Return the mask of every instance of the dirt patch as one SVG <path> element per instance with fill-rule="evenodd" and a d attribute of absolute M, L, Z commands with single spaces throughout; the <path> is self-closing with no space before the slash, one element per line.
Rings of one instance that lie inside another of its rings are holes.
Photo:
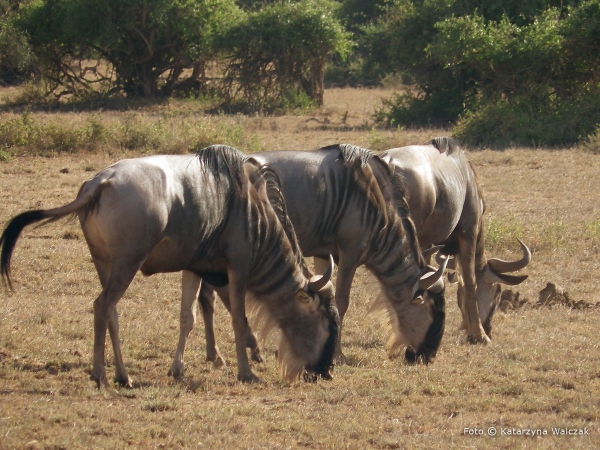
<path fill-rule="evenodd" d="M 582 300 L 578 301 L 574 301 L 570 296 L 567 290 L 553 283 L 548 282 L 545 288 L 540 291 L 538 301 L 536 305 L 538 307 L 547 307 L 551 308 L 557 305 L 561 305 L 576 309 L 585 309 L 600 306 L 600 302 L 595 303 L 590 303 Z"/>
<path fill-rule="evenodd" d="M 510 289 L 506 289 L 502 292 L 499 307 L 501 311 L 505 312 L 509 310 L 513 310 L 520 309 L 526 305 L 530 304 L 527 298 L 521 298 L 519 291 L 514 291 L 514 292 Z"/>
<path fill-rule="evenodd" d="M 502 292 L 499 307 L 501 311 L 505 312 L 511 310 L 516 310 L 528 306 L 535 308 L 552 308 L 556 306 L 565 306 L 574 309 L 585 309 L 589 308 L 600 307 L 600 302 L 592 303 L 581 300 L 575 301 L 571 298 L 567 290 L 549 281 L 546 286 L 539 292 L 537 303 L 531 303 L 528 299 L 521 297 L 519 292 L 506 289 Z"/>

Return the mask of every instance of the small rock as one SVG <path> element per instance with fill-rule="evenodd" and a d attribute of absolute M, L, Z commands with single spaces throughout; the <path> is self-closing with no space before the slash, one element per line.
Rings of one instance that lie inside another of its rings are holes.
<path fill-rule="evenodd" d="M 64 168 L 60 170 L 60 173 L 66 174 L 70 173 L 70 169 L 68 168 Z"/>

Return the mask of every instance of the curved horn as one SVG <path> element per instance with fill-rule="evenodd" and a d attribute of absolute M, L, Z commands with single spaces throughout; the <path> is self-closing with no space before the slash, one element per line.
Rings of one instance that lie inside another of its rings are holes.
<path fill-rule="evenodd" d="M 499 274 L 493 271 L 490 267 L 486 267 L 483 276 L 483 281 L 488 284 L 492 284 L 497 283 L 505 284 L 511 286 L 515 286 L 521 283 L 527 279 L 529 275 L 517 275 Z"/>
<path fill-rule="evenodd" d="M 308 284 L 308 288 L 313 292 L 317 293 L 330 281 L 333 271 L 334 265 L 334 261 L 332 255 L 330 255 L 329 262 L 329 266 L 324 274 L 320 278 L 317 274 L 311 278 Z"/>
<path fill-rule="evenodd" d="M 429 257 L 443 248 L 444 248 L 444 245 L 436 245 L 432 247 L 421 252 L 424 259 L 428 259 Z"/>
<path fill-rule="evenodd" d="M 420 278 L 419 283 L 419 287 L 423 290 L 430 290 L 435 293 L 439 293 L 443 290 L 444 286 L 443 278 L 442 277 L 448 263 L 449 258 L 447 257 L 442 259 L 442 263 L 436 272 L 436 270 L 430 267 L 431 271 L 427 272 Z"/>
<path fill-rule="evenodd" d="M 527 246 L 519 239 L 517 239 L 521 246 L 523 252 L 523 256 L 520 260 L 516 261 L 507 261 L 495 258 L 488 260 L 488 265 L 495 273 L 500 274 L 517 271 L 526 267 L 530 263 L 531 259 L 531 252 Z"/>

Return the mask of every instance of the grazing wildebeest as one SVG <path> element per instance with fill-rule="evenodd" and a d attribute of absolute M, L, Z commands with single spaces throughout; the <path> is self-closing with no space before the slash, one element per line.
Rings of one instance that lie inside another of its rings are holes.
<path fill-rule="evenodd" d="M 335 296 L 341 321 L 347 310 L 352 280 L 357 268 L 363 265 L 374 274 L 381 286 L 382 292 L 378 303 L 381 310 L 388 313 L 392 334 L 387 346 L 392 353 L 401 346 L 407 346 L 405 357 L 411 361 L 419 360 L 427 362 L 433 359 L 440 344 L 443 333 L 445 316 L 444 289 L 442 276 L 443 268 L 436 270 L 426 265 L 417 241 L 414 226 L 409 216 L 401 185 L 393 175 L 389 166 L 368 150 L 349 145 L 335 145 L 315 151 L 287 151 L 256 153 L 252 156 L 271 169 L 280 179 L 287 212 L 297 235 L 303 254 L 325 260 L 332 253 L 338 264 Z M 212 318 L 214 297 L 207 284 L 203 282 L 200 297 L 207 334 L 207 359 L 222 361 L 214 340 L 212 329 Z M 183 319 L 193 315 L 193 304 L 182 305 L 182 339 L 171 372 L 176 378 L 183 375 L 182 357 L 186 338 L 195 321 Z M 249 330 L 249 344 L 257 358 L 257 347 Z M 219 296 L 227 303 L 226 292 Z"/>
<path fill-rule="evenodd" d="M 193 283 L 198 276 L 216 285 L 228 284 L 238 364 L 238 379 L 245 381 L 258 380 L 251 370 L 246 353 L 244 340 L 246 328 L 245 298 L 247 291 L 256 303 L 265 326 L 281 328 L 282 335 L 279 353 L 280 370 L 286 379 L 296 378 L 303 370 L 329 378 L 339 331 L 339 318 L 326 277 L 308 280 L 306 266 L 300 252 L 295 252 L 288 236 L 294 230 L 285 230 L 268 198 L 268 187 L 259 163 L 229 146 L 212 146 L 201 150 L 196 155 L 156 156 L 123 160 L 103 170 L 82 186 L 76 199 L 71 203 L 56 209 L 27 211 L 11 219 L 1 238 L 0 271 L 10 285 L 10 260 L 17 240 L 25 225 L 44 220 L 52 221 L 71 214 L 77 214 L 102 286 L 102 291 L 94 303 L 94 357 L 91 378 L 99 384 L 106 383 L 105 362 L 105 340 L 108 327 L 116 359 L 116 381 L 125 386 L 132 386 L 121 356 L 116 305 L 139 269 L 145 275 L 183 270 L 182 299 L 195 298 L 198 286 Z"/>
<path fill-rule="evenodd" d="M 501 284 L 514 286 L 523 282 L 528 276 L 507 274 L 525 268 L 530 262 L 531 254 L 527 246 L 519 241 L 524 256 L 518 261 L 505 261 L 497 259 L 487 259 L 485 255 L 483 219 L 485 205 L 475 172 L 457 141 L 441 136 L 424 145 L 416 145 L 388 150 L 380 155 L 405 182 L 409 209 L 417 230 L 419 242 L 423 248 L 433 245 L 444 244 L 441 252 L 447 255 L 454 255 L 459 267 L 458 301 L 467 335 L 468 340 L 473 343 L 489 342 L 491 334 L 491 321 L 501 294 Z"/>

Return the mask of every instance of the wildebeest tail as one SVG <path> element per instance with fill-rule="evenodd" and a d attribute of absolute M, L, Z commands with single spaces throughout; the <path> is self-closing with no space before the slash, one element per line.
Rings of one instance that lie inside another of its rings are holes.
<path fill-rule="evenodd" d="M 12 284 L 10 276 L 11 268 L 11 260 L 14 249 L 23 229 L 27 226 L 39 222 L 46 220 L 42 225 L 59 219 L 82 210 L 88 214 L 98 203 L 101 189 L 108 177 L 97 177 L 85 183 L 80 190 L 78 196 L 73 202 L 58 208 L 43 210 L 30 210 L 17 215 L 7 225 L 0 238 L 0 274 L 2 278 L 12 290 Z"/>
<path fill-rule="evenodd" d="M 12 289 L 12 284 L 10 278 L 10 262 L 14 248 L 22 230 L 28 225 L 42 220 L 46 218 L 44 210 L 31 210 L 18 215 L 11 220 L 0 238 L 0 245 L 2 249 L 0 256 L 0 270 L 2 278 L 7 282 L 8 286 Z"/>

